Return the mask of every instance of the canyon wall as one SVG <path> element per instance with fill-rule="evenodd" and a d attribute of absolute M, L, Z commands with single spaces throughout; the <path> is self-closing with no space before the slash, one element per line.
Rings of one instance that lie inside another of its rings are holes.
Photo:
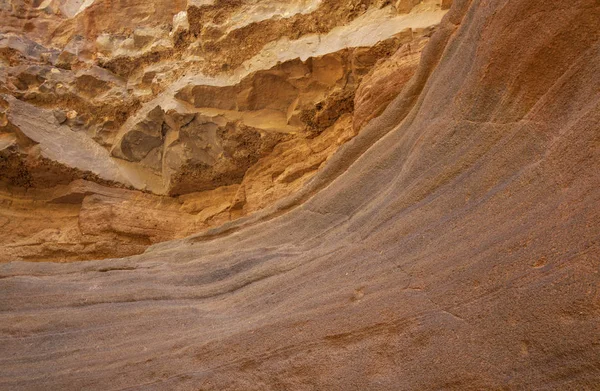
<path fill-rule="evenodd" d="M 0 388 L 14 390 L 59 389 L 224 390 L 596 390 L 600 382 L 600 4 L 595 0 L 455 0 L 445 16 L 440 4 L 409 2 L 269 2 L 196 0 L 149 23 L 148 30 L 174 23 L 167 38 L 153 32 L 146 44 L 157 49 L 140 55 L 126 21 L 100 29 L 89 16 L 111 6 L 116 20 L 127 14 L 121 2 L 47 2 L 50 9 L 69 9 L 70 17 L 31 11 L 32 19 L 12 18 L 7 30 L 2 123 L 3 221 L 9 259 L 73 260 L 95 245 L 99 254 L 140 253 L 125 257 L 69 263 L 16 261 L 0 264 Z M 14 67 L 41 62 L 48 47 L 72 41 L 81 30 L 108 54 L 89 51 L 93 65 L 79 58 L 87 44 L 73 57 L 58 53 L 72 67 L 46 73 L 63 77 L 68 96 L 44 102 L 44 79 L 22 77 L 28 88 L 17 87 Z M 105 82 L 102 91 L 82 97 L 76 78 L 84 74 Z M 132 22 L 146 18 L 146 7 L 131 1 Z M 102 138 L 103 119 L 116 125 Z M 17 23 L 41 23 L 40 30 Z"/>
<path fill-rule="evenodd" d="M 379 115 L 406 84 L 417 67 L 421 51 L 448 8 L 438 0 L 356 1 L 325 0 L 281 2 L 236 1 L 166 2 L 56 1 L 33 2 L 14 0 L 0 10 L 4 22 L 0 29 L 0 171 L 0 225 L 0 261 L 66 261 L 95 259 L 139 254 L 152 244 L 189 235 L 256 212 L 297 191 L 319 170 L 338 148 L 359 133 L 369 120 Z"/>

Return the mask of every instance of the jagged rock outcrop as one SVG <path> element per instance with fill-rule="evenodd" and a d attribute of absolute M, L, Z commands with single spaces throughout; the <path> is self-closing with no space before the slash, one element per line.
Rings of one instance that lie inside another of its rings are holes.
<path fill-rule="evenodd" d="M 505 1 L 455 0 L 424 48 L 418 65 L 400 92 L 379 116 L 362 122 L 348 112 L 317 136 L 282 140 L 253 167 L 280 159 L 304 148 L 317 151 L 330 146 L 339 125 L 350 137 L 296 192 L 255 213 L 181 239 L 152 245 L 143 254 L 117 259 L 67 263 L 15 262 L 0 264 L 0 388 L 14 390 L 50 389 L 229 390 L 595 390 L 600 382 L 600 187 L 600 28 L 600 6 L 596 0 L 509 0 Z M 79 202 L 102 218 L 82 220 L 99 224 L 86 233 L 130 231 L 135 206 L 158 205 L 167 210 L 177 200 L 152 194 L 138 202 L 139 191 L 78 182 L 51 194 L 52 189 L 14 189 L 1 203 L 18 209 L 17 192 L 23 191 L 23 206 L 39 195 L 38 207 L 50 216 L 57 204 L 79 214 Z M 141 122 L 158 105 L 167 115 L 185 104 L 174 96 L 182 85 L 144 103 L 123 130 Z M 403 76 L 412 66 L 396 67 L 384 60 L 363 78 L 383 87 L 386 74 Z M 2 147 L 22 153 L 10 108 L 2 119 Z M 177 198 L 187 206 L 172 215 L 172 225 L 185 224 L 180 211 L 206 210 L 211 201 L 191 193 Z M 249 168 L 256 180 L 227 187 L 225 199 L 249 198 L 253 185 L 267 179 Z M 169 235 L 170 225 L 145 220 L 139 226 L 144 236 Z M 357 106 L 379 108 L 381 101 L 367 102 L 368 89 L 361 87 Z M 103 226 L 105 209 L 123 216 Z M 18 229 L 9 216 L 0 221 Z M 114 209 L 99 208 L 113 202 Z M 233 19 L 230 7 L 224 17 Z"/>
<path fill-rule="evenodd" d="M 31 205 L 31 221 L 37 221 L 36 208 L 47 208 L 45 195 L 81 179 L 113 189 L 127 189 L 133 197 L 171 197 L 163 203 L 156 203 L 153 219 L 160 219 L 162 205 L 181 204 L 180 196 L 212 200 L 204 209 L 191 212 L 190 221 L 203 220 L 203 225 L 176 224 L 169 235 L 139 235 L 136 220 L 121 216 L 120 229 L 109 234 L 117 243 L 113 253 L 93 250 L 106 238 L 81 230 L 99 223 L 83 220 L 101 215 L 82 213 L 65 216 L 70 225 L 53 227 L 59 234 L 45 235 L 47 226 L 30 224 L 5 238 L 0 245 L 10 249 L 0 260 L 81 260 L 141 253 L 148 245 L 189 234 L 189 228 L 203 229 L 261 210 L 301 188 L 343 143 L 351 139 L 399 93 L 415 70 L 419 54 L 448 7 L 439 1 L 365 1 L 223 2 L 127 2 L 127 6 L 107 1 L 46 1 L 40 4 L 14 0 L 1 10 L 8 21 L 0 30 L 0 79 L 2 144 L 0 190 L 7 201 L 12 198 L 21 205 Z M 82 212 L 89 199 L 106 196 L 91 191 L 78 201 Z M 213 209 L 228 218 L 211 219 Z M 41 243 L 39 248 L 31 244 L 19 251 L 20 243 Z M 381 95 L 368 92 L 385 85 Z M 169 207 L 164 211 L 166 225 L 171 214 Z M 0 210 L 9 220 L 12 212 Z M 222 200 L 209 194 L 222 194 Z M 110 224 L 102 232 L 109 233 Z"/>

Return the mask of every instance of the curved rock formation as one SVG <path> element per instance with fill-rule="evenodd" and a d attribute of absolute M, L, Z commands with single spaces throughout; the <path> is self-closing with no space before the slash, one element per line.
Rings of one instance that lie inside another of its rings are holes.
<path fill-rule="evenodd" d="M 78 219 L 80 235 L 114 234 L 120 225 L 141 228 L 136 239 L 172 235 L 169 230 L 197 234 L 150 246 L 142 255 L 68 264 L 17 262 L 0 264 L 0 389 L 365 390 L 596 389 L 600 381 L 600 89 L 600 6 L 596 0 L 510 0 L 498 2 L 455 0 L 414 64 L 421 38 L 365 70 L 356 90 L 352 91 L 355 105 L 323 130 L 308 126 L 319 116 L 299 117 L 305 134 L 280 140 L 247 171 L 241 182 L 205 192 L 169 198 L 116 186 L 136 187 L 122 182 L 100 183 L 109 170 L 81 179 L 82 168 L 73 168 L 71 182 L 44 189 L 41 173 L 52 146 L 25 129 L 13 116 L 22 104 L 5 97 L 2 135 L 3 171 L 31 175 L 38 188 L 27 190 L 14 178 L 2 203 L 9 216 L 37 208 L 49 216 L 96 215 Z M 205 151 L 204 160 L 216 159 L 210 152 L 232 126 L 267 134 L 262 114 L 255 125 L 227 120 L 246 111 L 238 99 L 257 108 L 266 96 L 251 98 L 253 89 L 263 84 L 279 86 L 266 106 L 295 118 L 288 101 L 306 92 L 281 69 L 282 63 L 230 82 L 216 83 L 220 76 L 183 77 L 140 104 L 116 135 L 108 161 L 123 153 L 125 144 L 142 145 L 149 153 L 172 140 Z M 258 2 L 193 1 L 180 42 L 227 42 L 235 25 L 250 36 L 254 23 L 263 27 L 268 40 L 271 9 L 260 8 Z M 254 201 L 269 174 L 295 185 L 285 198 Z M 300 21 L 335 2 L 325 2 L 305 15 L 299 2 L 290 2 L 290 26 L 304 26 Z M 218 227 L 199 233 L 199 213 L 214 210 Z M 154 222 L 136 208 L 170 212 L 168 223 Z M 360 1 L 367 8 L 340 20 L 350 24 L 383 4 Z M 116 167 L 142 173 L 146 162 L 133 159 Z M 256 18 L 236 19 L 236 10 L 258 10 Z M 203 100 L 215 86 L 224 99 Z M 214 138 L 194 138 L 204 126 Z M 232 202 L 219 208 L 210 196 Z M 162 141 L 130 143 L 125 137 Z M 291 164 L 305 159 L 309 172 Z M 3 217 L 4 225 L 17 228 L 12 217 Z M 68 173 L 60 166 L 53 179 Z M 106 209 L 122 218 L 104 217 Z M 326 18 L 322 29 L 334 29 Z M 59 156 L 66 167 L 71 156 Z M 307 66 L 301 57 L 294 66 Z M 142 223 L 128 223 L 143 215 Z M 187 221 L 182 212 L 196 216 Z M 81 222 L 97 222 L 84 228 Z"/>
<path fill-rule="evenodd" d="M 47 1 L 42 4 L 14 0 L 2 11 L 8 22 L 0 35 L 0 55 L 5 65 L 0 72 L 2 135 L 0 191 L 8 204 L 0 212 L 12 225 L 19 224 L 12 216 L 17 213 L 31 222 L 0 236 L 1 260 L 68 261 L 124 256 L 141 253 L 151 244 L 185 236 L 262 209 L 300 189 L 343 143 L 355 136 L 367 121 L 380 113 L 406 83 L 415 69 L 420 51 L 446 11 L 438 0 L 389 2 L 301 1 L 288 3 L 247 1 L 174 3 L 157 1 L 150 4 L 128 1 L 126 5 L 105 1 Z M 85 213 L 88 201 L 105 198 L 115 187 L 132 191 L 124 198 L 150 200 L 154 217 L 139 217 L 167 227 L 168 236 L 139 228 L 137 221 L 119 213 L 113 202 L 93 204 L 104 210 L 98 214 Z M 73 195 L 73 209 L 61 215 L 52 201 L 55 192 L 69 191 L 69 184 L 82 179 L 90 182 L 83 197 Z M 391 57 L 402 62 L 403 79 L 385 83 L 396 75 L 384 72 L 383 60 Z M 385 94 L 373 99 L 368 90 L 376 82 L 390 86 Z M 117 223 L 100 222 L 107 229 L 91 232 L 82 227 L 97 226 L 96 215 Z M 171 225 L 169 217 L 178 204 L 182 224 Z M 48 224 L 36 210 L 55 210 Z M 117 241 L 113 248 L 102 244 Z M 188 208 L 191 202 L 203 208 Z"/>

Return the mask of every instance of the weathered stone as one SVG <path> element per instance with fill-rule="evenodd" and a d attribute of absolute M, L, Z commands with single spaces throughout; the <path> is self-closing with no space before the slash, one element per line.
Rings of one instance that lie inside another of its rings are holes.
<path fill-rule="evenodd" d="M 596 390 L 600 379 L 599 303 L 600 267 L 600 61 L 598 0 L 425 1 L 353 0 L 194 0 L 186 1 L 96 0 L 0 1 L 0 254 L 0 389 L 345 390 Z M 65 48 L 78 36 L 85 38 L 84 53 Z"/>
<path fill-rule="evenodd" d="M 229 194 L 230 199 L 216 200 L 206 211 L 227 209 L 222 217 L 205 219 L 210 226 L 260 210 L 297 191 L 339 147 L 357 133 L 347 127 L 354 110 L 355 92 L 378 61 L 389 57 L 401 47 L 430 33 L 410 26 L 435 25 L 443 15 L 438 5 L 426 2 L 415 8 L 415 14 L 398 14 L 398 7 L 382 2 L 359 4 L 302 0 L 275 4 L 233 3 L 224 8 L 209 2 L 192 2 L 187 9 L 177 2 L 165 14 L 151 14 L 139 3 L 129 0 L 127 11 L 102 0 L 84 2 L 51 1 L 44 7 L 55 14 L 43 14 L 22 3 L 18 15 L 31 14 L 32 31 L 20 30 L 11 10 L 4 10 L 10 21 L 0 51 L 8 65 L 0 74 L 0 89 L 33 106 L 24 110 L 44 117 L 50 110 L 54 117 L 49 132 L 56 132 L 62 146 L 54 145 L 32 121 L 21 133 L 19 118 L 13 118 L 11 134 L 23 135 L 17 145 L 7 149 L 7 171 L 1 183 L 44 188 L 67 184 L 79 178 L 171 196 L 237 186 L 236 191 L 214 194 Z M 61 139 L 71 134 L 85 147 L 74 147 L 71 141 Z M 168 5 L 155 0 L 152 4 L 158 11 Z M 201 41 L 197 40 L 198 21 L 202 20 Z M 317 151 L 315 142 L 331 142 Z M 82 153 L 67 153 L 69 148 L 82 149 Z M 143 248 L 125 245 L 120 251 Z M 42 40 L 40 35 L 42 30 L 52 31 Z M 154 235 L 149 242 L 163 240 Z M 389 98 L 378 105 L 381 111 Z M 43 29 L 35 23 L 48 23 Z M 73 259 L 75 251 L 64 259 Z"/>

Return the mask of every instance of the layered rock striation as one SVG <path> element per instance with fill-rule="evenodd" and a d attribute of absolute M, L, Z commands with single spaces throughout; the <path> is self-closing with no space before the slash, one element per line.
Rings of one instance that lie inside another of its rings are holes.
<path fill-rule="evenodd" d="M 114 232 L 145 211 L 138 238 L 147 238 L 154 223 L 157 237 L 179 224 L 197 233 L 185 238 L 151 245 L 142 255 L 67 264 L 19 261 L 0 264 L 0 389 L 276 390 L 595 390 L 600 382 L 600 129 L 600 6 L 596 0 L 455 0 L 422 50 L 419 65 L 413 65 L 414 46 L 377 63 L 365 75 L 354 93 L 354 109 L 323 130 L 305 129 L 318 135 L 279 140 L 268 157 L 259 159 L 239 184 L 218 187 L 200 199 L 193 193 L 169 198 L 80 177 L 58 186 L 27 188 L 14 183 L 2 209 L 31 216 L 32 206 L 57 218 L 87 214 L 76 224 L 81 233 Z M 201 232 L 178 213 L 207 210 L 211 193 L 219 200 L 246 199 L 223 208 L 241 210 L 252 204 L 252 185 L 259 186 L 278 159 L 312 158 L 318 150 L 328 157 L 314 175 L 295 192 L 255 212 Z M 194 86 L 215 86 L 194 79 L 189 92 L 177 83 L 155 95 L 121 125 L 115 141 L 137 129 L 145 134 L 153 120 L 188 108 L 195 118 L 180 123 L 228 130 L 226 116 L 245 109 L 225 109 L 211 117 L 195 104 Z M 28 172 L 43 168 L 52 145 L 32 142 L 12 117 L 20 105 L 39 106 L 5 97 L 3 148 Z M 210 24 L 194 22 L 210 16 L 223 30 L 250 21 L 233 17 L 241 2 L 195 1 L 201 11 L 188 9 L 189 34 L 211 33 Z M 158 217 L 171 209 L 170 224 L 150 221 L 155 209 Z M 342 130 L 354 136 L 338 148 L 333 141 Z M 247 8 L 271 13 L 259 3 L 243 2 Z M 237 98 L 247 75 L 232 85 Z M 135 172 L 142 172 L 142 161 L 127 161 Z M 369 13 L 358 8 L 344 23 Z M 112 220 L 105 216 L 106 209 L 124 217 Z M 305 20 L 310 14 L 298 13 L 290 19 Z M 103 155 L 113 159 L 114 144 Z M 394 98 L 381 112 L 385 96 Z M 257 16 L 251 23 L 271 23 Z"/>
<path fill-rule="evenodd" d="M 12 225 L 15 207 L 33 223 L 0 239 L 4 260 L 69 261 L 132 255 L 159 241 L 181 237 L 263 209 L 300 189 L 344 143 L 351 139 L 401 91 L 416 69 L 421 51 L 448 7 L 439 1 L 296 1 L 284 3 L 244 1 L 128 2 L 126 6 L 107 1 L 46 1 L 40 4 L 14 0 L 0 10 L 7 21 L 0 31 L 0 114 L 1 118 L 0 191 L 7 202 L 0 212 Z M 113 189 L 128 190 L 127 199 L 152 199 L 154 220 L 160 221 L 163 204 L 167 236 L 141 231 L 135 220 L 120 214 L 108 203 L 103 215 L 119 221 L 119 229 L 108 228 L 101 232 L 84 232 L 81 227 L 99 223 L 83 220 L 95 216 L 84 212 L 89 200 L 115 193 Z M 71 196 L 78 211 L 49 224 L 60 233 L 50 235 L 35 209 L 53 209 L 52 194 L 79 187 L 81 180 L 90 182 L 85 197 Z M 186 224 L 170 225 L 168 217 L 176 204 Z M 114 251 L 98 252 L 106 241 L 117 241 Z M 187 208 L 193 202 L 203 208 Z"/>

